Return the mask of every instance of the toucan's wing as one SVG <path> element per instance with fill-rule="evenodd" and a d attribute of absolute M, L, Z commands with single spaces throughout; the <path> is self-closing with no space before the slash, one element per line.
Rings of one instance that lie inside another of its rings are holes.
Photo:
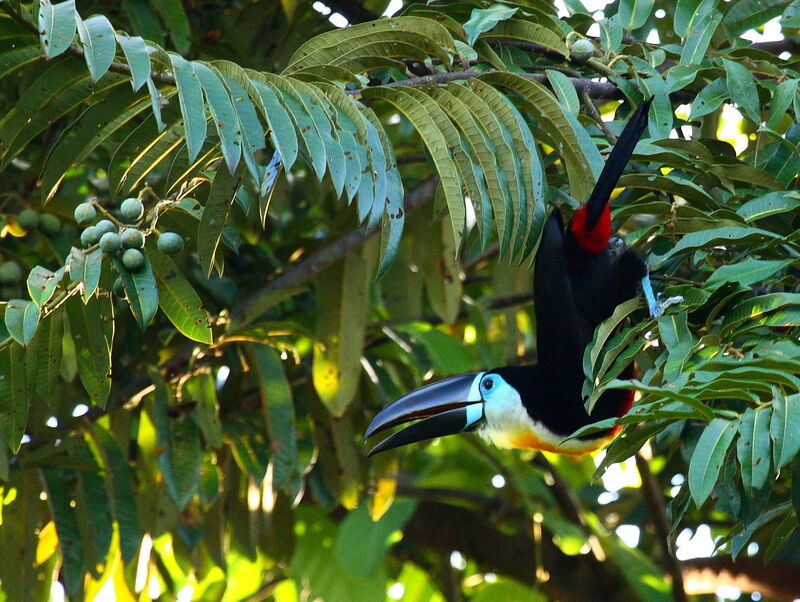
<path fill-rule="evenodd" d="M 568 269 L 568 260 L 565 254 L 565 237 L 560 211 L 556 207 L 546 221 L 536 256 L 533 281 L 538 363 L 543 366 L 550 366 L 563 370 L 568 366 L 581 365 L 583 352 L 591 336 L 586 330 L 575 299 L 573 287 Z"/>

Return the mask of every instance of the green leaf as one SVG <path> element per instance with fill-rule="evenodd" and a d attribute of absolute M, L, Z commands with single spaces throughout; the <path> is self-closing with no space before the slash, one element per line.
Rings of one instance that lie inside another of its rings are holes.
<path fill-rule="evenodd" d="M 38 306 L 31 301 L 18 299 L 10 299 L 6 305 L 5 318 L 5 324 L 10 336 L 21 345 L 26 346 L 32 339 L 36 332 L 40 317 L 40 310 Z"/>
<path fill-rule="evenodd" d="M 654 4 L 654 0 L 620 0 L 618 10 L 618 14 L 623 28 L 628 31 L 639 29 L 644 25 L 650 15 Z"/>
<path fill-rule="evenodd" d="M 323 142 L 327 159 L 327 168 L 336 196 L 341 196 L 347 175 L 347 162 L 333 121 L 335 110 L 325 96 L 316 88 L 299 81 L 290 82 L 297 96 L 311 116 L 315 127 Z M 381 192 L 381 198 L 385 198 L 385 192 Z"/>
<path fill-rule="evenodd" d="M 651 116 L 648 126 L 649 135 L 654 138 L 668 138 L 673 126 L 674 115 L 672 106 L 666 91 L 666 85 L 664 79 L 660 76 L 655 76 L 640 79 L 642 86 L 648 95 L 653 96 L 654 100 L 650 112 Z"/>
<path fill-rule="evenodd" d="M 94 557 L 90 562 L 100 564 L 104 563 L 112 542 L 114 532 L 111 505 L 106 488 L 106 482 L 92 453 L 87 445 L 77 445 L 71 451 L 71 455 L 78 460 L 84 462 L 89 466 L 95 465 L 98 469 L 76 470 L 78 483 L 76 504 L 85 509 L 85 515 L 88 526 L 88 537 Z M 90 557 L 90 551 L 85 546 L 84 553 Z"/>
<path fill-rule="evenodd" d="M 794 0 L 785 8 L 780 20 L 780 24 L 782 28 L 796 28 L 800 27 L 800 1 Z"/>
<path fill-rule="evenodd" d="M 123 282 L 127 300 L 133 314 L 141 329 L 145 329 L 151 322 L 158 308 L 159 301 L 158 296 L 158 288 L 149 259 L 145 253 L 143 266 L 137 272 L 132 272 L 125 267 L 119 258 L 114 257 L 114 263 Z"/>
<path fill-rule="evenodd" d="M 686 33 L 680 59 L 680 64 L 687 65 L 699 63 L 703 58 L 713 35 L 723 18 L 722 14 L 713 7 L 717 3 L 712 0 L 703 2 L 691 22 Z"/>
<path fill-rule="evenodd" d="M 800 451 L 800 394 L 785 396 L 778 392 L 772 402 L 773 411 L 769 429 L 769 433 L 773 446 L 773 458 L 775 469 L 779 470 L 790 462 Z"/>
<path fill-rule="evenodd" d="M 360 73 L 379 68 L 397 68 L 403 64 L 394 58 L 415 58 L 423 62 L 433 56 L 449 67 L 456 50 L 452 37 L 446 28 L 436 20 L 409 16 L 378 20 L 350 26 L 345 29 L 329 31 L 317 36 L 300 46 L 291 57 L 283 74 L 293 74 L 306 67 L 314 65 L 338 65 L 355 73 Z"/>
<path fill-rule="evenodd" d="M 769 130 L 775 130 L 779 125 L 786 113 L 796 94 L 799 79 L 794 78 L 783 81 L 775 87 L 771 100 L 769 113 L 765 125 Z"/>
<path fill-rule="evenodd" d="M 463 287 L 458 275 L 460 269 L 456 257 L 456 249 L 450 229 L 443 220 L 437 224 L 415 218 L 410 230 L 414 233 L 414 253 L 418 259 L 417 263 L 425 285 L 428 299 L 435 313 L 448 325 L 456 321 L 461 306 Z"/>
<path fill-rule="evenodd" d="M 670 258 L 680 254 L 685 254 L 700 249 L 718 246 L 725 246 L 738 243 L 742 244 L 761 241 L 765 239 L 774 239 L 779 237 L 775 234 L 762 229 L 741 227 L 724 227 L 691 233 L 686 235 L 665 254 L 660 256 L 650 255 L 649 262 L 651 270 L 660 265 Z"/>
<path fill-rule="evenodd" d="M 698 441 L 691 458 L 688 475 L 689 488 L 693 499 L 698 508 L 703 504 L 710 494 L 716 482 L 728 448 L 732 442 L 737 430 L 738 422 L 715 417 L 705 428 Z"/>
<path fill-rule="evenodd" d="M 203 90 L 219 137 L 224 158 L 230 172 L 234 174 L 241 157 L 242 139 L 242 134 L 229 92 L 224 85 L 218 72 L 212 67 L 200 62 L 193 62 L 192 66 Z"/>
<path fill-rule="evenodd" d="M 232 174 L 227 169 L 217 169 L 211 184 L 211 189 L 205 204 L 198 227 L 197 240 L 199 258 L 204 272 L 208 277 L 217 262 L 217 253 L 222 234 L 233 206 L 234 199 L 241 182 L 241 176 L 239 172 Z"/>
<path fill-rule="evenodd" d="M 797 529 L 798 525 L 796 517 L 791 513 L 787 513 L 783 520 L 774 530 L 764 553 L 764 562 L 766 566 L 772 561 L 777 553 L 783 548 L 790 536 L 792 536 Z"/>
<path fill-rule="evenodd" d="M 47 494 L 47 501 L 56 526 L 62 561 L 61 570 L 63 574 L 64 584 L 68 593 L 75 594 L 79 588 L 86 568 L 84 564 L 83 547 L 75 509 L 72 503 L 72 496 L 67 484 L 75 478 L 75 473 L 71 470 L 61 470 L 50 468 L 43 468 L 41 472 Z"/>
<path fill-rule="evenodd" d="M 131 562 L 139 551 L 142 535 L 138 517 L 138 511 L 133 486 L 133 475 L 130 467 L 119 444 L 112 434 L 95 421 L 85 430 L 94 444 L 94 451 L 104 469 L 105 475 L 105 481 L 111 505 L 112 514 L 119 531 L 119 542 L 123 561 L 127 563 Z"/>
<path fill-rule="evenodd" d="M 548 144 L 552 145 L 565 162 L 571 194 L 576 199 L 587 199 L 594 181 L 590 165 L 573 129 L 556 99 L 546 88 L 537 82 L 515 74 L 495 72 L 482 75 L 479 79 L 496 87 L 506 88 L 520 94 L 525 110 L 538 120 L 539 129 L 546 134 L 549 139 Z"/>
<path fill-rule="evenodd" d="M 83 296 L 85 303 L 91 298 L 98 288 L 102 269 L 102 251 L 98 248 L 88 253 L 85 251 L 72 247 L 67 262 L 67 267 L 72 281 L 78 281 L 83 283 Z"/>
<path fill-rule="evenodd" d="M 222 445 L 223 434 L 219 414 L 219 405 L 214 377 L 208 371 L 194 375 L 183 384 L 182 393 L 185 398 L 192 399 L 197 402 L 195 413 L 195 418 L 207 445 L 218 450 Z"/>
<path fill-rule="evenodd" d="M 349 513 L 339 527 L 334 548 L 338 560 L 350 576 L 364 578 L 373 577 L 381 566 L 391 543 L 391 538 L 394 533 L 402 530 L 415 511 L 417 504 L 415 500 L 402 500 L 395 502 L 377 522 L 372 521 L 366 504 L 362 504 L 355 510 Z"/>
<path fill-rule="evenodd" d="M 546 71 L 546 75 L 561 104 L 571 113 L 576 116 L 579 114 L 581 106 L 577 93 L 571 79 L 559 71 L 550 69 Z"/>
<path fill-rule="evenodd" d="M 255 154 L 260 150 L 266 149 L 266 142 L 264 129 L 259 119 L 255 105 L 251 100 L 246 89 L 233 77 L 221 72 L 227 87 L 230 91 L 239 126 L 242 131 L 242 136 L 244 140 L 243 153 L 252 177 L 258 180 L 258 169 L 255 165 Z M 229 65 L 226 61 L 219 66 L 224 69 Z"/>
<path fill-rule="evenodd" d="M 620 19 L 619 14 L 616 14 L 607 19 L 603 19 L 599 22 L 601 46 L 602 50 L 616 54 L 620 51 L 624 33 Z"/>
<path fill-rule="evenodd" d="M 365 89 L 361 94 L 366 98 L 376 98 L 385 100 L 406 116 L 419 133 L 432 156 L 440 177 L 448 207 L 452 231 L 456 244 L 456 248 L 460 247 L 466 220 L 466 211 L 457 167 L 451 158 L 446 139 L 429 112 L 429 108 L 407 91 L 397 88 L 387 88 L 376 87 Z"/>
<path fill-rule="evenodd" d="M 143 186 L 148 175 L 166 162 L 173 162 L 181 147 L 185 132 L 182 119 L 174 122 L 165 131 L 157 131 L 154 127 L 155 116 L 153 119 L 148 118 L 128 136 L 116 150 L 112 158 L 109 175 L 109 183 L 114 196 L 123 198 L 136 195 L 138 190 Z"/>
<path fill-rule="evenodd" d="M 398 326 L 397 330 L 404 332 L 411 336 L 413 341 L 418 342 L 424 347 L 431 361 L 433 368 L 437 376 L 446 376 L 470 371 L 477 368 L 475 360 L 456 338 L 425 323 L 417 322 Z"/>
<path fill-rule="evenodd" d="M 80 379 L 92 401 L 100 406 L 104 406 L 109 394 L 111 385 L 111 350 L 113 339 L 113 329 L 108 328 L 106 320 L 113 324 L 113 306 L 109 297 L 98 296 L 85 303 L 78 297 L 71 296 L 66 303 L 71 336 L 75 346 L 76 356 Z"/>
<path fill-rule="evenodd" d="M 52 312 L 42 320 L 36 334 L 28 347 L 26 363 L 28 382 L 41 399 L 49 403 L 53 399 L 53 391 L 58 378 L 62 357 L 63 317 L 65 312 L 60 309 Z"/>
<path fill-rule="evenodd" d="M 25 350 L 13 341 L 0 349 L 0 375 L 4 376 L 0 380 L 0 429 L 7 444 L 13 453 L 17 453 L 27 424 L 30 386 L 27 379 Z"/>
<path fill-rule="evenodd" d="M 739 423 L 739 436 L 737 446 L 737 454 L 741 468 L 742 483 L 746 493 L 752 497 L 754 491 L 760 490 L 765 484 L 770 473 L 771 462 L 770 451 L 771 446 L 770 437 L 770 421 L 773 409 L 765 407 L 760 407 L 756 409 L 749 408 L 741 415 Z"/>
<path fill-rule="evenodd" d="M 41 307 L 51 299 L 57 286 L 63 278 L 65 271 L 65 267 L 59 268 L 56 272 L 52 272 L 41 266 L 36 266 L 30 272 L 26 281 L 29 294 L 34 303 Z"/>
<path fill-rule="evenodd" d="M 511 207 L 512 201 L 507 187 L 502 184 L 507 174 L 500 168 L 493 143 L 487 132 L 498 131 L 500 127 L 497 117 L 485 103 L 471 91 L 457 84 L 451 84 L 444 88 L 434 88 L 427 91 L 462 133 L 458 144 L 454 144 L 460 174 L 476 209 L 476 220 L 479 226 L 484 244 L 488 241 L 492 212 L 494 215 L 502 254 L 506 252 L 510 239 L 510 225 L 513 221 Z M 502 146 L 506 146 L 501 139 Z"/>
<path fill-rule="evenodd" d="M 732 538 L 731 545 L 731 556 L 734 561 L 741 551 L 750 540 L 754 533 L 765 524 L 790 510 L 790 503 L 786 502 L 775 507 L 761 514 L 754 520 L 750 523 L 739 533 Z"/>
<path fill-rule="evenodd" d="M 253 357 L 257 376 L 257 384 L 260 393 L 265 421 L 270 440 L 273 492 L 283 488 L 292 500 L 297 492 L 290 489 L 298 470 L 298 461 L 293 402 L 292 395 L 280 358 L 275 350 L 265 345 L 254 344 L 249 347 Z"/>
<path fill-rule="evenodd" d="M 155 385 L 154 400 L 154 423 L 156 428 L 158 445 L 163 451 L 158 458 L 166 489 L 179 511 L 183 511 L 199 487 L 202 465 L 202 450 L 200 442 L 200 432 L 196 422 L 191 414 L 183 414 L 173 417 L 169 415 L 169 395 L 168 386 L 154 368 L 149 371 Z"/>
<path fill-rule="evenodd" d="M 669 382 L 677 380 L 681 374 L 685 363 L 689 356 L 697 347 L 698 343 L 693 337 L 688 327 L 686 313 L 664 315 L 658 318 L 659 334 L 660 340 L 667 347 L 668 353 L 667 360 L 664 365 L 664 379 Z"/>
<path fill-rule="evenodd" d="M 514 40 L 535 44 L 549 49 L 565 57 L 569 56 L 569 51 L 563 39 L 552 30 L 542 25 L 529 21 L 518 19 L 511 19 L 499 23 L 479 37 L 489 39 Z M 496 4 L 494 8 L 502 6 Z"/>
<path fill-rule="evenodd" d="M 146 44 L 142 38 L 138 36 L 128 36 L 117 32 L 116 39 L 122 49 L 131 71 L 131 83 L 134 91 L 137 91 L 150 80 L 151 68 L 149 55 Z"/>
<path fill-rule="evenodd" d="M 300 528 L 294 555 L 291 562 L 292 573 L 301 579 L 310 595 L 315 599 L 334 601 L 355 600 L 362 602 L 383 602 L 386 598 L 387 579 L 382 563 L 378 568 L 375 575 L 368 579 L 354 577 L 342 564 L 336 551 L 339 527 L 331 521 L 317 508 L 303 504 L 296 510 L 297 524 Z M 351 540 L 350 546 L 357 549 L 360 542 Z"/>
<path fill-rule="evenodd" d="M 270 134 L 274 146 L 279 153 L 287 171 L 290 171 L 296 160 L 299 150 L 297 136 L 293 124 L 293 120 L 279 99 L 277 94 L 263 77 L 257 72 L 248 70 L 244 80 L 251 82 L 255 94 L 247 87 L 240 77 L 236 80 L 246 88 L 251 98 L 269 126 Z"/>
<path fill-rule="evenodd" d="M 759 28 L 768 21 L 781 14 L 786 6 L 787 0 L 739 0 L 727 9 L 723 23 L 726 32 L 730 38 L 736 37 L 750 29 Z"/>
<path fill-rule="evenodd" d="M 294 130 L 299 133 L 299 137 L 305 148 L 305 158 L 312 167 L 318 179 L 322 180 L 327 168 L 327 160 L 325 144 L 315 124 L 314 119 L 308 108 L 298 96 L 296 91 L 287 79 L 272 74 L 262 73 L 260 79 L 268 83 L 285 107 L 290 117 L 290 124 L 294 122 Z M 262 99 L 264 94 L 262 90 Z"/>
<path fill-rule="evenodd" d="M 772 293 L 746 299 L 733 307 L 726 315 L 723 321 L 723 327 L 727 328 L 740 321 L 753 318 L 772 311 L 788 306 L 795 306 L 800 304 L 800 293 Z"/>
<path fill-rule="evenodd" d="M 351 253 L 331 267 L 322 272 L 315 280 L 317 304 L 316 323 L 316 332 L 318 340 L 314 345 L 312 376 L 314 386 L 322 401 L 334 416 L 341 417 L 356 395 L 361 373 L 361 358 L 369 305 L 369 284 L 371 276 L 367 262 L 359 253 Z"/>
<path fill-rule="evenodd" d="M 32 63 L 42 60 L 42 52 L 40 46 L 33 42 L 32 38 L 26 37 L 24 38 L 16 38 L 21 42 L 19 45 L 15 44 L 9 48 L 6 44 L 0 52 L 0 79 L 6 79 L 16 71 Z"/>
<path fill-rule="evenodd" d="M 671 93 L 682 89 L 694 82 L 698 74 L 700 67 L 699 65 L 676 65 L 667 70 L 666 89 L 667 93 Z"/>
<path fill-rule="evenodd" d="M 629 300 L 617 306 L 611 316 L 600 324 L 595 330 L 592 342 L 585 348 L 583 356 L 583 369 L 589 384 L 593 387 L 600 384 L 595 378 L 595 371 L 598 360 L 605 344 L 611 335 L 618 330 L 619 325 L 634 311 L 641 306 L 641 301 L 638 297 Z M 587 411 L 591 413 L 593 408 L 588 406 Z"/>
<path fill-rule="evenodd" d="M 106 17 L 102 15 L 95 15 L 84 20 L 77 16 L 77 30 L 83 47 L 84 55 L 88 68 L 95 82 L 106 73 L 114 59 L 116 47 L 114 29 Z"/>
<path fill-rule="evenodd" d="M 774 191 L 751 200 L 745 203 L 738 208 L 736 212 L 744 219 L 749 222 L 769 216 L 788 212 L 792 212 L 800 208 L 800 195 L 792 191 Z"/>
<path fill-rule="evenodd" d="M 532 179 L 532 150 L 526 144 L 526 135 L 530 133 L 527 124 L 519 121 L 516 109 L 495 88 L 477 80 L 470 88 L 461 87 L 460 99 L 475 110 L 477 115 L 488 112 L 492 117 L 492 121 L 486 120 L 490 115 L 483 115 L 481 123 L 486 132 L 495 132 L 489 135 L 488 144 L 494 147 L 498 163 L 502 170 L 500 177 L 506 179 L 503 187 L 507 194 L 503 200 L 507 203 L 505 224 L 508 235 L 505 242 L 514 244 L 510 248 L 515 259 L 522 260 L 524 247 L 527 240 L 531 224 L 530 215 L 535 195 L 527 193 L 528 188 L 533 192 L 536 187 Z M 504 247 L 501 241 L 501 255 L 505 254 L 509 247 Z M 470 171 L 473 167 L 474 161 L 468 158 Z M 465 166 L 460 172 L 469 171 Z M 454 85 L 449 89 L 459 89 Z"/>
<path fill-rule="evenodd" d="M 49 152 L 41 174 L 42 186 L 42 195 L 46 203 L 52 200 L 64 180 L 65 173 L 73 166 L 82 165 L 100 145 L 106 142 L 114 144 L 117 136 L 149 107 L 149 100 L 145 97 L 131 103 L 130 91 L 120 85 L 84 111 L 79 118 L 59 139 Z"/>
<path fill-rule="evenodd" d="M 164 313 L 180 332 L 190 339 L 210 345 L 213 339 L 206 312 L 203 308 L 201 300 L 194 288 L 186 279 L 177 264 L 168 256 L 159 250 L 153 236 L 148 236 L 146 240 L 145 249 L 158 285 L 158 303 Z"/>
<path fill-rule="evenodd" d="M 186 140 L 188 153 L 190 162 L 196 159 L 206 139 L 207 127 L 204 102 L 202 88 L 192 64 L 173 52 L 169 54 L 173 73 L 175 77 Z"/>
<path fill-rule="evenodd" d="M 65 0 L 54 5 L 48 0 L 39 0 L 38 23 L 38 30 L 43 49 L 46 57 L 52 58 L 66 51 L 75 37 L 77 15 L 74 0 Z"/>
<path fill-rule="evenodd" d="M 767 279 L 778 272 L 787 268 L 793 263 L 793 259 L 777 260 L 764 260 L 748 258 L 740 262 L 721 266 L 709 276 L 706 282 L 706 287 L 718 286 L 728 282 L 736 282 L 743 286 L 751 286 Z"/>
<path fill-rule="evenodd" d="M 54 121 L 95 98 L 99 98 L 116 87 L 127 81 L 127 77 L 114 73 L 108 73 L 101 82 L 93 86 L 90 81 L 90 77 L 85 68 L 77 61 L 58 61 L 46 69 L 41 74 L 24 92 L 12 110 L 8 111 L 0 121 L 0 147 L 4 163 L 9 161 L 31 142 L 39 134 L 46 129 L 51 128 Z"/>
<path fill-rule="evenodd" d="M 748 68 L 740 64 L 723 58 L 723 62 L 726 73 L 727 87 L 732 99 L 738 106 L 749 120 L 759 126 L 761 122 L 760 116 L 761 112 L 758 92 L 755 79 Z"/>
<path fill-rule="evenodd" d="M 159 14 L 164 23 L 176 50 L 181 54 L 185 54 L 189 51 L 191 43 L 191 32 L 189 20 L 181 0 L 160 0 L 149 5 Z"/>
<path fill-rule="evenodd" d="M 718 78 L 701 89 L 699 94 L 694 99 L 691 104 L 690 113 L 692 119 L 697 119 L 707 114 L 714 112 L 723 102 L 729 98 L 728 81 L 724 78 Z"/>
<path fill-rule="evenodd" d="M 162 132 L 166 127 L 166 125 L 162 119 L 161 110 L 161 103 L 169 102 L 161 92 L 160 92 L 151 78 L 147 78 L 146 83 L 150 98 L 150 102 L 154 118 L 156 122 L 158 132 Z"/>
<path fill-rule="evenodd" d="M 471 13 L 470 18 L 463 26 L 464 31 L 466 35 L 466 40 L 469 45 L 473 45 L 479 35 L 492 29 L 499 23 L 509 19 L 516 14 L 519 9 L 499 4 L 496 4 L 486 9 L 473 9 Z"/>
<path fill-rule="evenodd" d="M 612 539 L 612 558 L 639 599 L 651 602 L 667 602 L 673 599 L 670 584 L 663 577 L 663 570 L 641 550 L 628 547 L 620 542 Z"/>
<path fill-rule="evenodd" d="M 678 0 L 675 6 L 673 25 L 674 32 L 680 37 L 685 37 L 688 29 L 700 8 L 704 4 L 702 0 Z M 709 2 L 704 3 L 709 4 Z"/>

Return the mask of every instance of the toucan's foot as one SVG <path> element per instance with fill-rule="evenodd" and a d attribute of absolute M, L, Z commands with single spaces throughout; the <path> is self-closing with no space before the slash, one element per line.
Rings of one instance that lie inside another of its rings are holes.
<path fill-rule="evenodd" d="M 651 317 L 656 318 L 660 317 L 670 306 L 682 303 L 685 299 L 681 296 L 673 296 L 665 299 L 661 299 L 661 295 L 656 296 L 653 291 L 648 273 L 642 280 L 642 287 L 648 306 Z"/>
<path fill-rule="evenodd" d="M 671 306 L 683 303 L 685 297 L 681 296 L 672 296 L 662 300 L 660 295 L 655 305 L 649 306 L 650 315 L 654 318 L 658 318 Z"/>

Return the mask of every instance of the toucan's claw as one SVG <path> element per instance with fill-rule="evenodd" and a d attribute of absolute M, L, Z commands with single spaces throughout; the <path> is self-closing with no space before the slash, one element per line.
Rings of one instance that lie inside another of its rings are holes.
<path fill-rule="evenodd" d="M 642 287 L 648 306 L 649 312 L 652 318 L 659 318 L 670 306 L 682 303 L 685 299 L 681 296 L 673 296 L 662 300 L 660 293 L 657 297 L 653 291 L 651 282 L 648 273 L 642 280 Z"/>

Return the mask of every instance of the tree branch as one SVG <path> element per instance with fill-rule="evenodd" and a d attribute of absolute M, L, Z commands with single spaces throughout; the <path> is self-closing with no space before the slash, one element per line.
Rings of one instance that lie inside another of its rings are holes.
<path fill-rule="evenodd" d="M 674 555 L 669 542 L 669 534 L 672 528 L 667 518 L 666 509 L 662 492 L 655 477 L 651 472 L 648 461 L 638 451 L 635 455 L 637 468 L 642 482 L 642 493 L 649 511 L 661 548 L 666 567 L 672 579 L 673 599 L 677 602 L 686 602 L 687 599 L 680 564 Z"/>
<path fill-rule="evenodd" d="M 476 562 L 482 570 L 509 576 L 539 589 L 550 599 L 622 601 L 639 599 L 612 561 L 599 562 L 590 555 L 566 556 L 548 538 L 542 539 L 543 555 L 550 580 L 537 583 L 533 559 L 536 553 L 536 544 L 527 534 L 529 525 L 517 521 L 518 529 L 511 534 L 505 521 L 502 529 L 481 513 L 464 507 L 436 502 L 420 501 L 415 513 L 405 528 L 402 541 L 395 546 L 392 552 L 402 557 L 404 548 L 413 547 L 412 557 L 423 558 L 425 549 L 448 554 L 456 549 Z M 775 562 L 764 566 L 761 558 L 743 558 L 733 563 L 729 555 L 689 560 L 679 563 L 688 594 L 714 593 L 720 585 L 732 585 L 746 592 L 758 591 L 771 598 L 790 599 L 800 597 L 800 573 L 794 564 Z"/>
<path fill-rule="evenodd" d="M 354 230 L 327 246 L 311 255 L 302 262 L 277 277 L 262 288 L 251 295 L 231 313 L 235 327 L 241 327 L 251 323 L 262 315 L 263 311 L 260 306 L 266 298 L 279 290 L 297 286 L 306 282 L 322 271 L 377 234 L 382 229 L 380 225 L 370 230 L 358 229 Z M 431 178 L 405 196 L 404 205 L 406 214 L 433 198 L 439 178 Z"/>
<path fill-rule="evenodd" d="M 523 533 L 531 531 L 525 524 L 518 523 L 519 529 L 513 534 L 498 528 L 481 513 L 454 505 L 422 501 L 404 530 L 403 540 L 396 547 L 414 545 L 448 554 L 455 550 L 476 561 L 482 569 L 509 576 L 540 589 L 551 599 L 574 600 L 604 600 L 609 602 L 633 600 L 638 598 L 612 563 L 601 563 L 589 555 L 566 556 L 547 537 L 542 540 L 544 566 L 550 577 L 547 581 L 537 583 L 534 560 L 537 552 L 534 541 Z"/>
<path fill-rule="evenodd" d="M 800 572 L 795 564 L 783 563 L 774 561 L 765 566 L 762 558 L 740 558 L 734 562 L 728 555 L 719 557 L 693 559 L 680 563 L 687 592 L 693 595 L 705 593 L 714 593 L 720 585 L 731 585 L 745 592 L 759 591 L 763 596 L 781 600 L 790 600 L 800 597 Z"/>

